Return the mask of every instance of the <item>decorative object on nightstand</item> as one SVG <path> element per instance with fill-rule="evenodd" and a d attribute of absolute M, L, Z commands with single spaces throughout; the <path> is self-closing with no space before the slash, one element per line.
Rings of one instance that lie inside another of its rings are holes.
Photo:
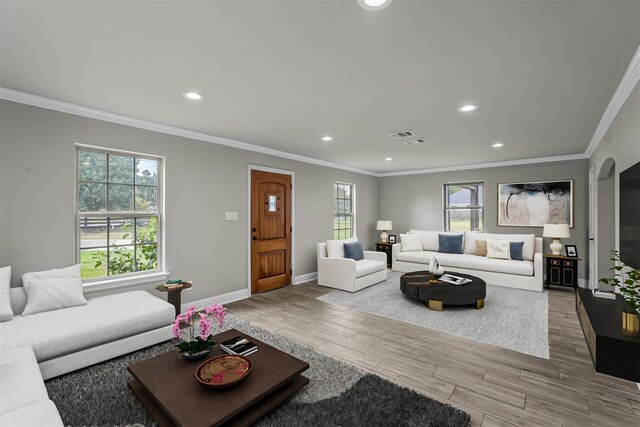
<path fill-rule="evenodd" d="M 577 248 L 577 246 L 575 245 L 565 245 L 565 255 L 568 257 L 578 257 Z"/>
<path fill-rule="evenodd" d="M 391 244 L 395 244 L 397 240 L 397 239 L 396 235 L 389 235 L 389 243 Z"/>
<path fill-rule="evenodd" d="M 553 238 L 553 243 L 549 244 L 553 255 L 560 255 L 560 252 L 563 246 L 560 242 L 560 239 L 570 237 L 570 229 L 569 224 L 545 224 L 543 230 L 543 237 Z"/>
<path fill-rule="evenodd" d="M 174 306 L 175 310 L 175 315 L 178 316 L 181 312 L 181 293 L 183 289 L 191 288 L 193 283 L 183 281 L 180 279 L 176 279 L 174 280 L 170 280 L 166 283 L 162 285 L 158 285 L 155 289 L 162 292 L 168 292 L 167 301 Z"/>
<path fill-rule="evenodd" d="M 392 268 L 392 249 L 393 243 L 383 243 L 379 242 L 377 243 L 376 244 L 376 251 L 379 252 L 383 252 L 386 254 L 387 258 L 387 266 L 388 268 Z"/>
<path fill-rule="evenodd" d="M 572 287 L 576 289 L 578 285 L 578 262 L 580 259 L 576 257 L 567 257 L 562 255 L 546 254 L 544 256 L 546 269 L 546 277 L 545 284 L 547 288 L 552 285 Z"/>
<path fill-rule="evenodd" d="M 380 236 L 380 241 L 383 243 L 388 243 L 388 236 L 387 231 L 392 230 L 392 221 L 388 220 L 378 220 L 376 229 L 382 232 Z"/>

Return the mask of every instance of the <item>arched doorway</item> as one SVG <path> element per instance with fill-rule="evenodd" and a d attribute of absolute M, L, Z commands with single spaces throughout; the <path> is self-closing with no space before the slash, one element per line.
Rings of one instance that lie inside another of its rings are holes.
<path fill-rule="evenodd" d="M 611 277 L 612 272 L 608 271 L 613 267 L 610 251 L 615 248 L 615 206 L 616 202 L 615 197 L 615 162 L 612 158 L 608 158 L 601 166 L 598 174 L 597 187 L 597 210 L 596 260 L 595 271 L 597 282 L 600 278 Z M 596 286 L 602 289 L 608 289 L 607 285 L 598 282 Z"/>

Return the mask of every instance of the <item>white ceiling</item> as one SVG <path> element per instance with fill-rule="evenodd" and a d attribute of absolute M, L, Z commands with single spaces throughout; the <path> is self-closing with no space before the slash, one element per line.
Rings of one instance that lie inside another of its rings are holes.
<path fill-rule="evenodd" d="M 395 1 L 385 10 L 374 12 L 361 9 L 355 1 L 117 1 L 91 2 L 3 0 L 0 4 L 1 48 L 0 86 L 37 95 L 376 172 L 387 172 L 583 153 L 640 42 L 640 1 Z M 401 145 L 387 134 L 408 128 L 430 143 L 416 146 Z M 180 95 L 186 90 L 195 90 L 207 96 L 203 102 L 188 101 Z M 461 114 L 455 109 L 466 102 L 481 106 L 475 113 Z M 497 140 L 506 144 L 499 151 L 488 147 Z M 326 133 L 336 138 L 330 144 L 319 141 Z"/>

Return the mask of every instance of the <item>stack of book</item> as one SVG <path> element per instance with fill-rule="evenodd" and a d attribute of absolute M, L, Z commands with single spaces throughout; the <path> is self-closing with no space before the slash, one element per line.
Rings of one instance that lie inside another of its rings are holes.
<path fill-rule="evenodd" d="M 441 276 L 439 280 L 456 285 L 462 285 L 468 283 L 470 283 L 472 280 L 458 276 L 457 276 L 450 274 L 444 274 L 446 275 Z"/>
<path fill-rule="evenodd" d="M 246 339 L 240 336 L 238 336 L 228 340 L 220 343 L 220 348 L 224 351 L 230 354 L 234 354 L 241 355 L 245 356 L 253 353 L 257 351 L 258 349 L 257 345 Z"/>

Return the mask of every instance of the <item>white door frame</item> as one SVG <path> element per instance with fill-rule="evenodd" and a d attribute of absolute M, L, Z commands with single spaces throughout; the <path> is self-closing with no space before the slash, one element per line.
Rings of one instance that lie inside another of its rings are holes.
<path fill-rule="evenodd" d="M 274 173 L 291 176 L 291 202 L 292 206 L 291 211 L 291 225 L 292 229 L 291 236 L 291 273 L 290 277 L 291 285 L 295 284 L 295 241 L 294 234 L 296 231 L 295 220 L 296 216 L 295 211 L 295 192 L 296 188 L 295 181 L 295 172 L 293 171 L 252 164 L 248 164 L 247 183 L 247 272 L 247 287 L 250 297 L 251 293 L 252 265 L 252 251 L 251 215 L 252 213 L 251 198 L 252 185 L 251 172 L 255 170 Z"/>

